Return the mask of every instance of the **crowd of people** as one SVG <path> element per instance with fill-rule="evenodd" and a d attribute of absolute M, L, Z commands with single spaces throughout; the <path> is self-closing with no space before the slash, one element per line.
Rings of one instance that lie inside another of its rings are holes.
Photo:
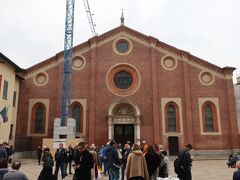
<path fill-rule="evenodd" d="M 84 142 L 81 142 L 73 148 L 70 144 L 66 149 L 61 142 L 58 148 L 52 156 L 49 147 L 38 147 L 37 152 L 39 165 L 44 165 L 38 177 L 38 180 L 57 180 L 58 178 L 59 169 L 60 168 L 62 180 L 69 174 L 73 174 L 73 180 L 95 180 L 100 179 L 100 176 L 106 176 L 110 180 L 155 180 L 159 178 L 169 178 L 169 159 L 167 155 L 167 152 L 162 145 L 150 144 L 139 145 L 135 144 L 131 145 L 126 143 L 124 146 L 113 141 L 111 141 L 105 145 L 97 146 L 95 144 L 89 145 Z M 28 177 L 19 170 L 21 166 L 21 162 L 16 160 L 11 161 L 11 158 L 14 152 L 8 145 L 6 142 L 0 144 L 0 180 L 28 180 Z M 179 153 L 177 158 L 174 162 L 174 169 L 177 175 L 180 180 L 191 180 L 192 178 L 191 173 L 192 159 L 190 152 L 193 147 L 191 144 L 187 144 Z M 229 167 L 233 164 L 237 169 L 233 174 L 233 180 L 240 180 L 240 161 L 236 159 L 236 154 L 234 154 L 227 163 Z M 8 167 L 8 163 L 11 163 L 11 171 Z"/>
<path fill-rule="evenodd" d="M 227 163 L 227 166 L 230 168 L 237 168 L 237 169 L 233 174 L 233 180 L 240 180 L 240 156 L 239 154 L 235 152 L 235 153 L 229 155 Z"/>
<path fill-rule="evenodd" d="M 235 168 L 236 166 L 237 161 L 240 161 L 240 155 L 235 152 L 235 153 L 229 155 L 227 164 L 229 168 Z"/>
<path fill-rule="evenodd" d="M 68 148 L 64 148 L 62 143 L 59 144 L 59 147 L 56 151 L 54 156 L 55 162 L 55 169 L 53 175 L 53 157 L 49 151 L 49 147 L 42 150 L 38 147 L 38 160 L 39 164 L 43 161 L 43 168 L 39 176 L 38 180 L 56 180 L 60 168 L 62 180 L 69 174 L 72 174 L 72 167 L 74 170 L 73 180 L 95 180 L 100 178 L 100 173 L 104 176 L 108 176 L 110 180 L 122 180 L 126 179 L 131 180 L 139 180 L 143 179 L 156 180 L 158 177 L 165 178 L 169 177 L 169 159 L 167 155 L 167 152 L 162 145 L 150 144 L 139 145 L 135 144 L 131 145 L 126 143 L 124 146 L 113 141 L 109 141 L 106 145 L 96 146 L 95 144 L 89 145 L 83 142 L 81 142 L 73 148 L 72 146 L 68 146 Z M 182 173 L 178 175 L 180 179 L 191 179 L 191 172 L 192 171 L 187 171 L 187 174 Z M 182 159 L 187 159 L 188 151 L 192 149 L 187 146 L 183 151 L 184 151 Z M 190 170 L 191 161 L 189 161 L 190 165 L 184 161 L 184 166 L 189 167 L 188 170 Z"/>
<path fill-rule="evenodd" d="M 19 170 L 21 166 L 21 162 L 16 160 L 12 161 L 12 156 L 13 158 L 14 151 L 12 146 L 9 147 L 7 142 L 2 142 L 4 143 L 0 143 L 0 180 L 28 180 L 28 177 L 23 173 L 19 171 Z M 11 170 L 8 169 L 8 164 L 10 163 L 11 165 Z"/>

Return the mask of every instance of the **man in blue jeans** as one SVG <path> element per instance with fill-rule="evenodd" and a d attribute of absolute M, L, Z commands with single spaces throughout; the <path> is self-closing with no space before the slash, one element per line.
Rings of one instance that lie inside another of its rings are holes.
<path fill-rule="evenodd" d="M 109 147 L 109 143 L 107 143 L 103 149 L 102 152 L 103 161 L 104 167 L 104 171 L 103 173 L 106 177 L 108 173 L 109 176 L 109 168 L 108 167 L 106 154 L 107 150 Z"/>
<path fill-rule="evenodd" d="M 121 166 L 121 163 L 119 158 L 118 151 L 116 148 L 116 143 L 114 140 L 110 142 L 110 145 L 108 149 L 107 150 L 106 154 L 107 162 L 109 169 L 109 179 L 112 180 L 119 180 L 119 170 Z"/>
<path fill-rule="evenodd" d="M 61 143 L 60 142 L 59 147 L 56 151 L 55 155 L 56 165 L 54 174 L 57 176 L 58 176 L 59 167 L 61 170 L 61 175 L 63 180 L 64 180 L 65 176 L 66 176 L 65 167 L 65 160 L 67 156 L 65 149 L 63 148 L 63 144 Z"/>

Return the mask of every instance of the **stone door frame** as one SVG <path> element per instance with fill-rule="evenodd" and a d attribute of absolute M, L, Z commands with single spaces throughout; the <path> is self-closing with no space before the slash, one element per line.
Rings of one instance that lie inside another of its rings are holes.
<path fill-rule="evenodd" d="M 114 139 L 114 125 L 117 124 L 133 124 L 134 126 L 134 143 L 140 144 L 140 112 L 139 108 L 136 103 L 131 102 L 130 100 L 125 99 L 121 99 L 113 102 L 110 106 L 108 110 L 108 116 L 107 114 L 108 124 L 108 137 L 109 141 Z M 113 113 L 114 113 L 114 108 L 122 103 L 131 105 L 134 111 L 134 115 L 130 117 L 129 116 L 123 117 L 115 117 Z"/>

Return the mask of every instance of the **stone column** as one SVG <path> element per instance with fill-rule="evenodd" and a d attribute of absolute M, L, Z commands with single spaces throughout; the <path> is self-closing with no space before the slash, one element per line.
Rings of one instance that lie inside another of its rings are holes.
<path fill-rule="evenodd" d="M 137 139 L 136 137 L 137 141 L 138 142 L 136 142 L 139 146 L 141 142 L 140 137 L 140 117 L 136 117 L 137 119 L 136 118 L 137 124 Z"/>
<path fill-rule="evenodd" d="M 112 118 L 111 116 L 108 116 L 108 139 L 110 142 L 113 138 L 113 130 L 112 125 L 113 127 Z"/>

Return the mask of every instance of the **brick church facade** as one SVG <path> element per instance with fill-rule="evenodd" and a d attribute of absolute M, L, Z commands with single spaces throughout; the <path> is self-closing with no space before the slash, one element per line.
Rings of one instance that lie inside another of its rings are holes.
<path fill-rule="evenodd" d="M 73 48 L 72 75 L 71 116 L 76 119 L 76 137 L 84 140 L 89 143 L 105 144 L 110 138 L 122 143 L 128 142 L 135 143 L 151 143 L 162 144 L 173 154 L 187 143 L 192 143 L 195 150 L 201 152 L 235 150 L 240 149 L 235 100 L 232 79 L 232 75 L 235 68 L 229 67 L 221 68 L 206 61 L 194 56 L 189 53 L 166 44 L 151 36 L 147 36 L 128 27 L 122 25 L 101 35 L 96 36 Z M 42 144 L 42 138 L 53 138 L 53 119 L 61 116 L 61 102 L 63 67 L 63 52 L 59 52 L 54 56 L 35 65 L 25 70 L 24 77 L 20 89 L 18 114 L 15 145 L 17 150 L 35 150 L 37 146 Z"/>

